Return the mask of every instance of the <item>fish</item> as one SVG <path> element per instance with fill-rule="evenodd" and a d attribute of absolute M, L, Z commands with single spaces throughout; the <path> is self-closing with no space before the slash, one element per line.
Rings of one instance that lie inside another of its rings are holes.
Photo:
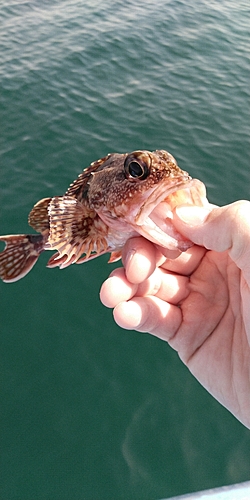
<path fill-rule="evenodd" d="M 164 150 L 149 151 L 145 150 L 137 150 L 129 153 L 110 153 L 89 165 L 68 188 L 64 195 L 41 199 L 33 207 L 28 218 L 28 223 L 38 234 L 24 234 L 0 236 L 0 241 L 5 242 L 5 248 L 0 254 L 0 278 L 7 283 L 15 282 L 24 277 L 33 267 L 42 252 L 47 250 L 56 251 L 46 264 L 48 268 L 58 267 L 63 269 L 74 263 L 80 264 L 107 253 L 111 253 L 109 262 L 115 262 L 121 258 L 122 249 L 129 238 L 140 235 L 162 248 L 184 252 L 194 244 L 176 230 L 172 222 L 174 208 L 180 204 L 204 206 L 208 203 L 206 196 L 206 188 L 203 182 L 193 178 L 185 171 L 180 168 L 172 155 Z"/>

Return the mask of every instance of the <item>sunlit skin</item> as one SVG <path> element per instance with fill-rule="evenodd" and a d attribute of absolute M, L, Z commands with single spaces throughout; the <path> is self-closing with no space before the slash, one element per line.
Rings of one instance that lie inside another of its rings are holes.
<path fill-rule="evenodd" d="M 171 347 L 178 351 L 179 356 L 193 374 L 208 391 L 246 426 L 250 429 L 250 202 L 240 201 L 220 208 L 212 205 L 205 209 L 198 207 L 179 207 L 174 215 L 175 228 L 196 244 L 187 251 L 178 255 L 166 250 L 164 257 L 158 247 L 141 237 L 128 239 L 123 251 L 123 268 L 116 269 L 102 285 L 100 296 L 104 305 L 114 309 L 114 319 L 120 327 L 150 333 L 168 342 Z"/>

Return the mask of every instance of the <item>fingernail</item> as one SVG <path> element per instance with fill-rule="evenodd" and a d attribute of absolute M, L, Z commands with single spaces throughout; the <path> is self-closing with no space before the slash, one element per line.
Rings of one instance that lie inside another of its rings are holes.
<path fill-rule="evenodd" d="M 134 249 L 132 249 L 128 251 L 125 257 L 124 262 L 123 262 L 125 267 L 127 268 L 132 260 L 133 256 L 136 254 L 136 250 Z"/>
<path fill-rule="evenodd" d="M 177 207 L 176 209 L 176 213 L 177 215 L 184 223 L 189 224 L 193 226 L 195 225 L 199 225 L 205 221 L 207 217 L 210 212 L 208 209 L 202 207 L 194 206 L 185 206 L 187 207 L 181 206 L 183 207 Z"/>

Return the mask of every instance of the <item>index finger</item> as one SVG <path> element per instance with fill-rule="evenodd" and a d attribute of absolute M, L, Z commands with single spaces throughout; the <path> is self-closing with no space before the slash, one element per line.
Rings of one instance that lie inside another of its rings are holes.
<path fill-rule="evenodd" d="M 122 256 L 122 261 L 125 268 L 126 276 L 129 282 L 137 284 L 142 282 L 150 276 L 154 271 L 157 265 L 159 265 L 166 260 L 166 259 L 155 246 L 154 244 L 144 238 L 140 236 L 138 237 L 130 238 L 126 243 L 123 249 Z"/>

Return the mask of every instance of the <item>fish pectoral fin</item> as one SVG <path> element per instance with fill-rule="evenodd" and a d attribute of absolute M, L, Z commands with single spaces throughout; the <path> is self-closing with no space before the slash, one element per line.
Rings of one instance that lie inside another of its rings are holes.
<path fill-rule="evenodd" d="M 63 268 L 77 261 L 83 253 L 88 253 L 91 242 L 88 237 L 92 227 L 94 218 L 99 216 L 93 211 L 89 209 L 75 198 L 66 196 L 52 198 L 48 208 L 50 227 L 50 231 L 47 244 L 44 249 L 55 249 L 59 252 L 50 258 L 48 263 L 48 267 L 53 267 L 57 266 Z"/>
<path fill-rule="evenodd" d="M 47 267 L 49 268 L 60 267 L 68 260 L 68 256 L 65 254 L 62 255 L 58 252 L 54 253 L 47 263 Z M 72 262 L 68 262 L 67 265 L 70 265 L 71 263 Z"/>
<path fill-rule="evenodd" d="M 85 255 L 77 260 L 76 260 L 74 253 L 69 260 L 66 254 L 61 255 L 58 251 L 51 257 L 47 263 L 47 267 L 49 268 L 60 267 L 60 269 L 62 269 L 68 266 L 73 263 L 77 264 L 81 264 L 91 260 L 98 257 L 103 254 L 107 253 L 107 250 L 103 250 L 103 251 L 97 254 L 98 253 L 89 253 L 87 249 L 86 250 L 86 255 Z"/>
<path fill-rule="evenodd" d="M 92 259 L 100 256 L 105 254 L 109 252 L 111 253 L 108 263 L 113 263 L 121 259 L 122 255 L 122 252 L 120 251 L 112 251 L 111 248 L 107 247 L 107 246 L 104 241 L 103 244 L 103 248 L 97 252 L 95 253 L 89 253 L 80 259 L 77 260 L 76 264 L 81 264 L 88 261 Z"/>
<path fill-rule="evenodd" d="M 48 234 L 49 230 L 49 217 L 48 208 L 51 201 L 51 198 L 44 198 L 37 202 L 34 206 L 29 215 L 28 220 L 29 225 L 38 232 L 44 234 L 44 233 Z"/>
<path fill-rule="evenodd" d="M 42 235 L 9 235 L 5 236 L 1 236 L 0 240 L 6 243 L 5 249 L 0 254 L 0 277 L 5 282 L 14 282 L 25 276 L 32 268 L 35 264 L 40 254 L 44 249 L 44 239 Z"/>
<path fill-rule="evenodd" d="M 95 212 L 89 210 L 80 202 L 76 198 L 65 196 L 57 197 L 52 198 L 48 208 L 50 228 L 50 232 L 48 242 L 51 248 L 59 249 L 65 242 L 69 243 L 75 238 L 79 238 L 79 236 L 83 239 L 88 235 L 90 226 L 95 215 Z"/>

